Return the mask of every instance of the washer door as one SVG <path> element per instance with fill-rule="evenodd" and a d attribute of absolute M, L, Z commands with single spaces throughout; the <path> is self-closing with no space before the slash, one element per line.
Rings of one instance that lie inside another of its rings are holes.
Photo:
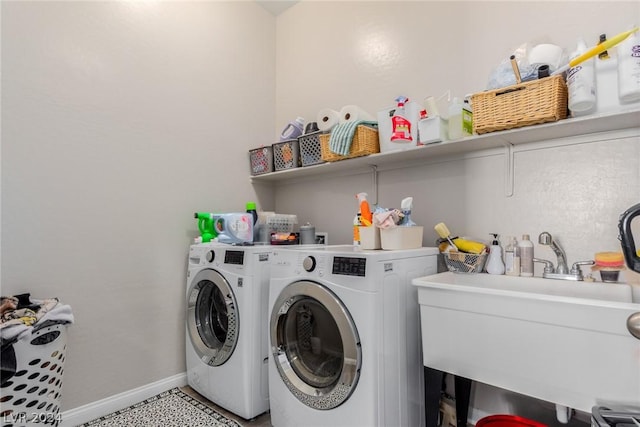
<path fill-rule="evenodd" d="M 309 407 L 325 410 L 335 408 L 347 400 L 356 387 L 360 375 L 361 359 L 361 344 L 356 327 L 348 311 L 336 295 L 326 287 L 312 281 L 299 281 L 288 285 L 281 293 L 275 302 L 270 321 L 270 329 L 273 358 L 281 378 L 296 398 Z"/>
<path fill-rule="evenodd" d="M 236 299 L 230 286 L 226 279 L 216 271 L 211 269 L 201 271 L 196 275 L 188 292 L 187 305 L 187 327 L 191 342 L 196 352 L 204 363 L 213 366 L 218 366 L 223 364 L 229 359 L 237 344 L 239 329 L 239 317 Z"/>

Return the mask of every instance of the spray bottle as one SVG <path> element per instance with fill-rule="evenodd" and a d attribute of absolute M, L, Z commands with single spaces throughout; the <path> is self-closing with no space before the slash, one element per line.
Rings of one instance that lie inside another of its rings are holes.
<path fill-rule="evenodd" d="M 407 197 L 401 201 L 401 209 L 403 216 L 402 221 L 397 225 L 404 226 L 413 226 L 417 225 L 411 220 L 411 216 L 413 197 Z"/>
<path fill-rule="evenodd" d="M 393 142 L 412 142 L 413 140 L 411 133 L 411 121 L 406 117 L 405 104 L 410 100 L 402 95 L 394 100 L 397 102 L 397 107 L 391 120 L 392 122 L 392 131 L 390 139 Z"/>
<path fill-rule="evenodd" d="M 198 220 L 198 226 L 200 233 L 200 238 L 199 238 L 202 243 L 206 243 L 210 241 L 217 236 L 214 225 L 214 214 L 205 212 L 196 212 L 193 217 Z"/>
<path fill-rule="evenodd" d="M 363 192 L 356 194 L 359 204 L 359 209 L 360 219 L 361 225 L 366 226 L 371 226 L 373 223 L 372 213 L 367 198 L 368 194 Z"/>

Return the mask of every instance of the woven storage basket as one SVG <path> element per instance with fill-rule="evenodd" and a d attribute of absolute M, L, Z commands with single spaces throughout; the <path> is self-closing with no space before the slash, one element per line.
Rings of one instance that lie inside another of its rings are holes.
<path fill-rule="evenodd" d="M 20 339 L 10 347 L 15 352 L 16 370 L 15 375 L 3 382 L 1 387 L 2 403 L 2 426 L 9 425 L 24 426 L 59 425 L 61 421 L 61 404 L 62 396 L 61 392 L 66 354 L 67 334 L 67 325 L 61 324 L 52 324 L 48 326 L 44 326 L 26 337 Z M 7 349 L 3 351 L 3 359 L 8 356 L 5 352 L 11 351 Z"/>
<path fill-rule="evenodd" d="M 274 169 L 277 171 L 288 169 L 296 168 L 300 166 L 300 158 L 299 143 L 297 139 L 288 140 L 272 144 L 273 153 Z"/>
<path fill-rule="evenodd" d="M 307 166 L 324 163 L 322 156 L 320 137 L 323 133 L 320 131 L 315 132 L 303 135 L 298 138 L 302 166 Z"/>
<path fill-rule="evenodd" d="M 273 150 L 271 146 L 267 146 L 249 150 L 250 170 L 252 176 L 260 175 L 266 173 L 273 172 L 274 168 L 273 155 Z"/>
<path fill-rule="evenodd" d="M 568 95 L 565 81 L 563 75 L 557 75 L 495 90 L 480 93 L 472 95 L 471 100 L 473 111 L 473 128 L 475 133 L 480 134 L 522 127 L 531 125 L 557 121 L 567 117 L 567 109 Z"/>
<path fill-rule="evenodd" d="M 334 153 L 329 149 L 330 134 L 326 134 L 320 135 L 322 158 L 324 161 L 331 162 L 346 159 L 364 156 L 380 152 L 380 148 L 378 134 L 378 129 L 363 125 L 358 125 L 352 141 L 349 154 L 345 156 L 342 156 Z"/>

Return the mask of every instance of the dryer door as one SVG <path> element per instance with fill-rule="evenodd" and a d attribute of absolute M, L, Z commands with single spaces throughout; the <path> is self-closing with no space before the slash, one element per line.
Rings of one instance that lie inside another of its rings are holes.
<path fill-rule="evenodd" d="M 195 277 L 188 292 L 187 305 L 187 324 L 188 334 L 195 350 L 203 362 L 213 366 L 219 366 L 226 362 L 233 352 L 237 344 L 239 329 L 239 315 L 235 296 L 227 280 L 217 271 L 210 269 L 206 269 L 199 272 Z"/>
<path fill-rule="evenodd" d="M 359 379 L 361 363 L 361 348 L 359 336 L 353 320 L 344 305 L 334 293 L 323 285 L 309 281 L 299 281 L 288 285 L 281 293 L 275 302 L 270 320 L 270 330 L 273 358 L 282 379 L 291 392 L 304 404 L 315 409 L 332 409 L 346 401 L 354 390 Z"/>

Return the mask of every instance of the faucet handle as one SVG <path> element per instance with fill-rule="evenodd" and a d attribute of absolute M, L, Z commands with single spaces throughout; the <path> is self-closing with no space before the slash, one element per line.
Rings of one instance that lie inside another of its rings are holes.
<path fill-rule="evenodd" d="M 533 262 L 544 263 L 545 265 L 544 269 L 544 273 L 553 273 L 554 271 L 554 266 L 552 262 L 551 261 L 537 258 L 533 258 Z"/>
<path fill-rule="evenodd" d="M 570 274 L 577 275 L 582 278 L 582 272 L 580 268 L 581 265 L 594 265 L 596 261 L 592 260 L 587 260 L 589 261 L 580 261 L 573 263 L 570 272 Z"/>

